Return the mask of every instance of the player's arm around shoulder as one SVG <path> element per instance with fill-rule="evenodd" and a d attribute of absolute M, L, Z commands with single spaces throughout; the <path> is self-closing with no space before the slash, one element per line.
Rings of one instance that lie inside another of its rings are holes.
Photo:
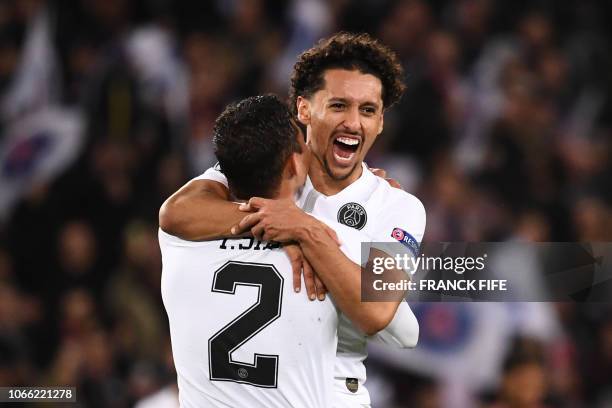
<path fill-rule="evenodd" d="M 342 251 L 330 236 L 326 229 L 327 225 L 319 220 L 315 220 L 306 228 L 300 229 L 297 239 L 307 259 L 323 281 L 333 297 L 336 304 L 353 323 L 358 328 L 367 335 L 373 335 L 387 326 L 392 320 L 399 303 L 395 301 L 367 302 L 362 302 L 361 281 L 360 250 L 361 242 L 359 236 L 351 236 L 351 233 L 339 233 L 339 238 L 350 258 Z"/>
<path fill-rule="evenodd" d="M 244 217 L 244 213 L 238 210 L 238 205 L 230 201 L 229 191 L 223 179 L 207 178 L 201 176 L 188 182 L 162 204 L 159 214 L 159 225 L 163 231 L 187 240 L 201 240 L 217 238 L 230 235 L 230 228 Z M 203 175 L 206 176 L 209 171 Z"/>

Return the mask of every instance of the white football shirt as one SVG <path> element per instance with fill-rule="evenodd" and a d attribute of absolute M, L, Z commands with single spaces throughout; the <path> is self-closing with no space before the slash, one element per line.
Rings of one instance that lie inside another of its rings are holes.
<path fill-rule="evenodd" d="M 297 204 L 308 213 L 328 219 L 334 219 L 341 223 L 364 233 L 371 241 L 381 243 L 402 243 L 408 253 L 416 254 L 425 231 L 426 215 L 424 207 L 418 198 L 411 194 L 399 189 L 391 187 L 388 182 L 374 175 L 363 163 L 363 172 L 359 179 L 335 195 L 326 196 L 315 190 L 309 176 L 297 200 Z M 345 315 L 341 314 L 339 321 L 337 358 L 335 366 L 336 390 L 351 395 L 357 399 L 359 404 L 369 404 L 369 396 L 364 388 L 360 386 L 357 394 L 352 394 L 343 384 L 346 378 L 357 378 L 360 385 L 366 381 L 366 371 L 363 362 L 367 356 L 367 337 L 353 325 Z M 195 179 L 214 180 L 227 186 L 227 179 L 216 166 L 207 170 Z M 381 245 L 379 249 L 387 249 Z M 393 245 L 394 250 L 399 246 Z"/>
<path fill-rule="evenodd" d="M 162 296 L 169 319 L 173 355 L 176 368 L 181 407 L 331 407 L 334 388 L 329 380 L 333 375 L 337 341 L 338 312 L 331 300 L 311 302 L 304 296 L 293 291 L 291 266 L 285 252 L 278 244 L 263 242 L 250 238 L 207 241 L 185 241 L 159 230 L 159 240 L 162 253 Z M 347 244 L 342 248 L 352 261 L 359 262 L 360 233 L 344 226 L 328 223 Z"/>

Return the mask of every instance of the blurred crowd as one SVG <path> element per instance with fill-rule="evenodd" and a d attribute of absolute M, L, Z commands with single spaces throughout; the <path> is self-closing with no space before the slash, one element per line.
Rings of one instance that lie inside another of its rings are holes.
<path fill-rule="evenodd" d="M 175 390 L 167 321 L 160 296 L 160 255 L 157 243 L 157 211 L 164 200 L 190 178 L 214 164 L 210 133 L 215 119 L 226 104 L 246 96 L 270 92 L 286 97 L 291 69 L 297 55 L 320 38 L 339 30 L 370 32 L 396 51 L 405 67 L 407 91 L 400 103 L 385 114 L 385 129 L 366 160 L 370 166 L 383 168 L 423 202 L 427 211 L 426 241 L 612 241 L 612 27 L 612 4 L 591 0 L 446 0 L 232 0 L 228 1 L 114 0 L 0 0 L 0 145 L 6 150 L 14 126 L 47 109 L 75 111 L 82 124 L 78 153 L 62 161 L 55 177 L 29 177 L 21 180 L 19 194 L 0 211 L 0 385 L 77 385 L 79 406 L 103 407 L 154 406 L 151 399 Z M 489 407 L 612 406 L 612 307 L 608 304 L 566 304 L 550 305 L 561 331 L 551 340 L 511 335 L 495 385 L 472 393 L 470 403 Z M 453 395 L 438 377 L 388 365 L 372 355 L 372 385 L 388 394 L 384 407 L 421 407 L 454 406 L 445 395 Z M 11 168 L 5 156 L 0 157 L 1 182 Z"/>

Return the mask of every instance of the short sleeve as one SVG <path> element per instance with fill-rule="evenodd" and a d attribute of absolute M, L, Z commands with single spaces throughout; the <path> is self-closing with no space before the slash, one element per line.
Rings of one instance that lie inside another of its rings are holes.
<path fill-rule="evenodd" d="M 392 256 L 398 254 L 402 255 L 404 254 L 415 258 L 419 255 L 420 245 L 424 235 L 426 223 L 426 216 L 425 209 L 420 200 L 414 196 L 399 190 L 389 198 L 372 234 L 372 247 Z"/>
<path fill-rule="evenodd" d="M 226 187 L 228 187 L 227 177 L 221 172 L 218 162 L 215 166 L 209 168 L 202 174 L 194 178 L 196 180 L 210 180 L 218 182 L 222 184 Z"/>

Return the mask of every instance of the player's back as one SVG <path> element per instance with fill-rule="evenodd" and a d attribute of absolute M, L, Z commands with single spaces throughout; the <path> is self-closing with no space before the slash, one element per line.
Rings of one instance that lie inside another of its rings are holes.
<path fill-rule="evenodd" d="M 173 354 L 177 371 L 181 407 L 329 407 L 332 396 L 332 382 L 337 340 L 336 333 L 338 318 L 337 310 L 330 300 L 311 302 L 303 293 L 295 294 L 292 287 L 292 270 L 285 252 L 276 244 L 263 243 L 250 238 L 217 240 L 205 242 L 185 241 L 160 231 L 159 237 L 163 260 L 162 295 L 169 319 Z"/>

